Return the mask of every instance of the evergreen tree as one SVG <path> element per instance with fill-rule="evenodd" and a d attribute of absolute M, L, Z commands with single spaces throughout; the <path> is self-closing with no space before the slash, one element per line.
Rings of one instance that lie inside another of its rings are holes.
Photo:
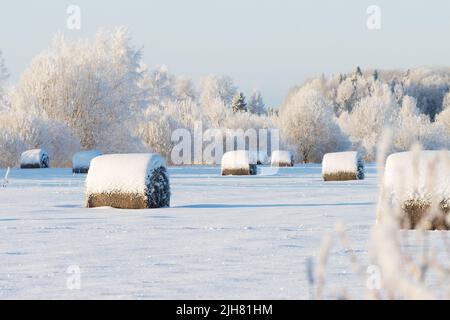
<path fill-rule="evenodd" d="M 373 73 L 373 80 L 376 81 L 379 79 L 379 74 L 377 69 L 375 69 Z"/>
<path fill-rule="evenodd" d="M 234 113 L 241 112 L 246 112 L 247 110 L 247 104 L 245 101 L 245 97 L 243 93 L 242 92 L 238 92 L 233 99 L 232 105 L 232 109 Z"/>
<path fill-rule="evenodd" d="M 265 113 L 265 104 L 264 104 L 262 96 L 259 90 L 254 90 L 249 100 L 248 107 L 248 111 L 254 114 L 261 115 Z"/>

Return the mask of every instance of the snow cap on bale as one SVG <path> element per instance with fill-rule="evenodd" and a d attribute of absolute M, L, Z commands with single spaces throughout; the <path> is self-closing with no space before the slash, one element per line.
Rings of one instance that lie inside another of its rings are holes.
<path fill-rule="evenodd" d="M 277 150 L 272 152 L 271 161 L 271 165 L 275 167 L 293 167 L 294 165 L 294 158 L 291 152 L 289 151 L 279 150 Z"/>
<path fill-rule="evenodd" d="M 170 190 L 169 179 L 164 160 L 159 154 L 113 154 L 95 157 L 91 162 L 86 181 L 86 207 L 92 207 L 107 206 L 126 209 L 137 209 L 166 207 L 170 205 Z"/>
<path fill-rule="evenodd" d="M 358 152 L 354 151 L 345 152 L 329 153 L 324 155 L 322 163 L 322 171 L 323 177 L 325 181 L 337 181 L 356 180 L 360 180 L 364 179 L 364 162 L 361 156 Z"/>
<path fill-rule="evenodd" d="M 225 153 L 222 158 L 221 165 L 221 169 L 222 175 L 256 175 L 257 171 L 257 157 L 255 152 L 251 152 L 244 150 L 238 150 L 236 151 L 230 151 Z"/>
<path fill-rule="evenodd" d="M 20 166 L 25 169 L 28 168 L 48 168 L 49 166 L 49 157 L 47 152 L 43 149 L 31 149 L 33 150 L 29 150 L 22 153 L 20 159 Z"/>
<path fill-rule="evenodd" d="M 87 173 L 89 169 L 90 165 L 92 159 L 101 155 L 103 153 L 97 150 L 89 150 L 87 151 L 81 151 L 74 154 L 72 161 L 73 173 Z"/>
<path fill-rule="evenodd" d="M 389 156 L 386 161 L 385 171 L 383 185 L 384 190 L 389 194 L 393 206 L 402 208 L 405 214 L 402 218 L 401 225 L 405 228 L 415 228 L 429 212 L 433 208 L 440 212 L 430 220 L 427 228 L 434 229 L 450 229 L 450 224 L 444 220 L 450 211 L 450 151 L 415 151 L 396 153 Z"/>

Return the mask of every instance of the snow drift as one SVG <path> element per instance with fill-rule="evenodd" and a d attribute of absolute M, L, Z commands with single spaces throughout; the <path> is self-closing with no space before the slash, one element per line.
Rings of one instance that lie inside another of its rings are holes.
<path fill-rule="evenodd" d="M 226 152 L 223 156 L 221 162 L 221 171 L 222 175 L 257 175 L 257 156 L 255 152 L 251 152 L 244 150 L 239 150 L 235 151 Z"/>
<path fill-rule="evenodd" d="M 271 161 L 271 165 L 275 167 L 293 167 L 294 165 L 294 159 L 292 153 L 289 151 L 284 151 L 278 150 L 272 152 Z"/>
<path fill-rule="evenodd" d="M 351 151 L 349 152 L 345 152 L 329 153 L 324 155 L 322 163 L 322 174 L 325 181 L 337 181 L 356 180 L 360 180 L 364 179 L 364 162 L 361 156 L 358 152 Z"/>
<path fill-rule="evenodd" d="M 49 157 L 47 152 L 43 149 L 34 149 L 23 152 L 20 158 L 20 166 L 22 169 L 37 168 L 48 168 L 49 166 Z"/>
<path fill-rule="evenodd" d="M 449 229 L 449 222 L 445 220 L 450 210 L 450 151 L 414 151 L 412 152 L 404 152 L 392 154 L 387 158 L 383 185 L 385 191 L 390 197 L 391 204 L 396 207 L 400 207 L 405 214 L 401 219 L 401 226 L 405 228 L 416 228 L 420 223 L 425 222 L 425 227 L 431 229 Z"/>
<path fill-rule="evenodd" d="M 73 157 L 72 161 L 73 173 L 88 173 L 91 161 L 94 158 L 102 155 L 102 152 L 101 152 L 97 150 L 90 150 L 88 151 L 81 151 L 76 153 Z"/>
<path fill-rule="evenodd" d="M 168 207 L 170 204 L 170 188 L 169 179 L 164 159 L 159 154 L 113 154 L 109 155 L 98 156 L 91 161 L 89 170 L 86 181 L 86 189 L 85 194 L 87 207 L 93 207 L 108 206 L 116 208 L 129 209 L 138 209 Z"/>

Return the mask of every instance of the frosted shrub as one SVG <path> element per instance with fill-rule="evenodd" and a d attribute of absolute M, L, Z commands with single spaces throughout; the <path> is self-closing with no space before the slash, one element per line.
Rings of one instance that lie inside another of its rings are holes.
<path fill-rule="evenodd" d="M 19 162 L 19 158 L 21 154 L 26 148 L 25 144 L 21 137 L 10 129 L 8 128 L 0 128 L 1 133 L 0 136 L 0 167 L 3 168 L 9 167 L 13 167 L 17 166 Z"/>

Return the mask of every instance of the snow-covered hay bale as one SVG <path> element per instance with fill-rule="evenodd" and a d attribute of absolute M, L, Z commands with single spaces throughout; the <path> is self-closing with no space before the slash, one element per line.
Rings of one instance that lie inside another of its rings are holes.
<path fill-rule="evenodd" d="M 29 150 L 22 153 L 20 159 L 20 167 L 23 169 L 46 168 L 48 168 L 50 163 L 48 153 L 43 149 L 31 149 L 33 150 Z"/>
<path fill-rule="evenodd" d="M 87 151 L 81 151 L 74 154 L 72 161 L 72 165 L 73 173 L 88 173 L 91 161 L 92 160 L 96 157 L 97 157 L 103 154 L 100 151 L 96 150 L 91 150 Z"/>
<path fill-rule="evenodd" d="M 352 152 L 345 152 L 329 153 L 324 155 L 322 163 L 322 173 L 324 181 L 338 181 L 359 180 L 363 180 L 365 176 L 364 167 L 364 161 L 359 153 L 351 151 Z"/>
<path fill-rule="evenodd" d="M 168 174 L 166 169 L 165 162 L 161 156 L 157 154 L 114 154 L 99 156 L 93 159 L 90 164 L 90 168 L 86 180 L 86 205 L 88 208 L 106 206 L 124 209 L 139 209 L 168 207 L 170 204 L 170 187 Z"/>
<path fill-rule="evenodd" d="M 250 152 L 245 150 L 239 150 L 237 151 L 233 151 L 227 152 L 223 155 L 221 163 L 221 175 L 257 175 L 257 160 L 254 152 Z"/>
<path fill-rule="evenodd" d="M 404 214 L 400 219 L 400 223 L 403 228 L 410 228 L 414 229 L 419 226 L 429 229 L 449 229 L 450 195 L 450 151 L 420 151 L 418 152 L 403 152 L 390 155 L 387 159 L 386 163 L 383 187 L 390 198 L 391 204 L 395 207 L 401 208 Z"/>
<path fill-rule="evenodd" d="M 294 165 L 294 159 L 293 155 L 290 151 L 286 151 L 278 150 L 272 152 L 271 161 L 271 166 L 276 167 L 293 167 Z"/>

